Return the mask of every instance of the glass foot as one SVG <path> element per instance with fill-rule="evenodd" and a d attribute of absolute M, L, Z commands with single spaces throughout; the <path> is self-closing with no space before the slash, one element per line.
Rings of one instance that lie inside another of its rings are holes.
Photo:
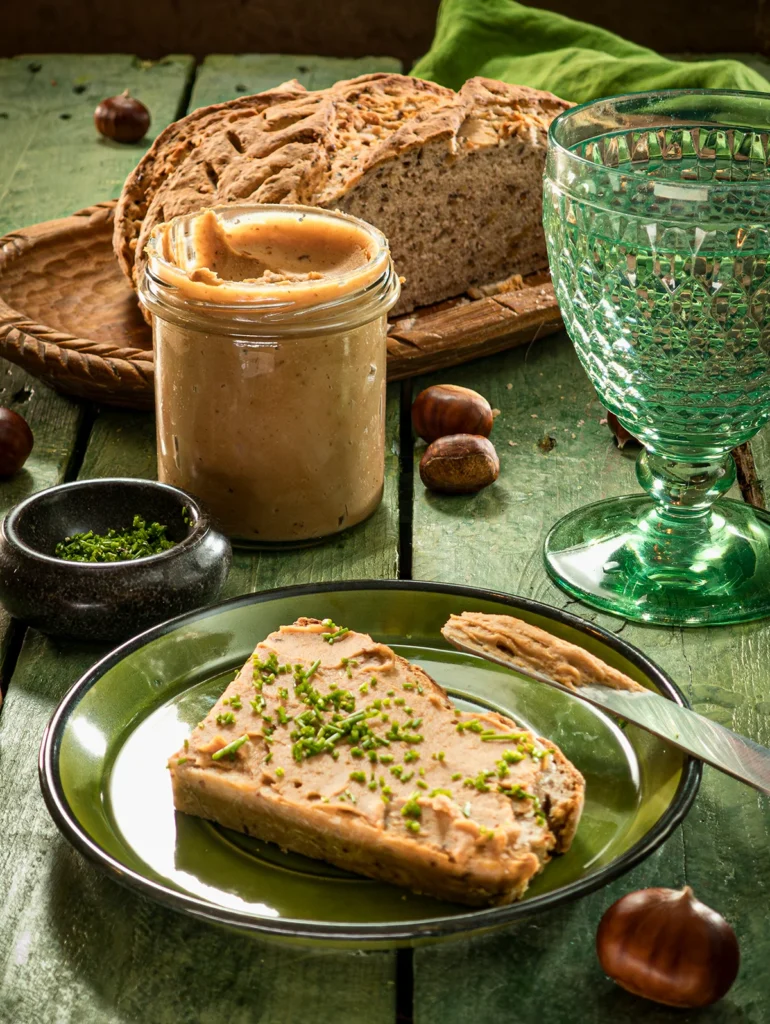
<path fill-rule="evenodd" d="M 654 624 L 698 626 L 744 622 L 770 616 L 770 514 L 735 500 L 719 500 L 699 518 L 684 517 L 674 525 L 671 514 L 662 517 L 659 505 L 644 495 L 609 499 L 575 510 L 556 523 L 546 538 L 544 553 L 546 568 L 556 583 L 571 595 L 592 606 L 631 620 Z"/>

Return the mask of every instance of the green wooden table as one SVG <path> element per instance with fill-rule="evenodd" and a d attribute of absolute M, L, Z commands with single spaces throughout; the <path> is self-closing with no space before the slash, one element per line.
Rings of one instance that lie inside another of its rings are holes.
<path fill-rule="evenodd" d="M 687 1021 L 752 1024 L 770 1023 L 768 895 L 770 891 L 770 808 L 767 799 L 709 768 L 688 820 L 655 855 L 622 879 L 583 900 L 491 936 L 397 953 L 320 952 L 245 939 L 173 914 L 117 886 L 74 852 L 59 834 L 44 808 L 37 781 L 37 753 L 45 723 L 67 689 L 103 650 L 53 641 L 3 617 L 0 621 L 0 679 L 6 693 L 0 716 L 0 1018 L 1 1024 L 252 1024 L 394 1023 L 439 1024 L 518 1022 L 545 1024 Z M 387 487 L 383 506 L 368 523 L 320 547 L 294 553 L 237 554 L 224 596 L 308 581 L 394 577 L 463 582 L 525 595 L 573 610 L 625 636 L 671 673 L 699 711 L 770 746 L 770 623 L 696 631 L 637 627 L 590 611 L 567 598 L 546 579 L 539 550 L 554 518 L 585 502 L 636 489 L 632 460 L 616 450 L 603 421 L 603 411 L 564 334 L 542 343 L 389 390 Z M 152 108 L 154 133 L 184 111 L 297 77 L 313 88 L 368 70 L 398 69 L 397 61 L 245 56 L 208 58 L 198 67 L 185 55 L 150 63 L 128 56 L 56 57 L 48 55 L 0 61 L 0 233 L 113 197 L 144 149 L 102 141 L 92 127 L 95 103 L 128 87 Z M 628 996 L 601 975 L 592 945 L 602 911 L 621 894 L 646 885 L 680 886 L 686 883 L 734 924 L 744 953 L 739 979 L 725 1001 L 699 1014 L 666 1010 Z M 58 396 L 15 367 L 1 364 L 0 403 L 20 411 L 31 424 L 37 444 L 24 472 L 0 487 L 0 513 L 34 490 L 79 477 L 156 475 L 152 416 L 95 408 Z M 416 476 L 407 413 L 412 392 L 440 380 L 477 388 L 501 411 L 493 432 L 503 467 L 498 484 L 472 499 L 428 496 Z M 752 447 L 760 482 L 770 476 L 770 445 L 766 431 Z"/>

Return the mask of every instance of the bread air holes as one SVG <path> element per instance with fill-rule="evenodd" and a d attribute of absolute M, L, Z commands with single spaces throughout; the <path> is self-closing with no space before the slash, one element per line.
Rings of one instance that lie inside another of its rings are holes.
<path fill-rule="evenodd" d="M 208 179 L 211 184 L 214 191 L 216 191 L 218 184 L 219 176 L 212 164 L 208 161 L 205 161 L 204 166 L 205 172 Z"/>
<path fill-rule="evenodd" d="M 235 131 L 229 130 L 225 133 L 227 139 L 231 145 L 238 153 L 242 154 L 244 151 L 244 146 L 242 141 Z"/>
<path fill-rule="evenodd" d="M 394 659 L 391 651 L 387 648 L 376 646 L 369 649 L 365 650 L 354 656 L 360 669 L 371 669 L 377 667 L 381 668 L 392 664 Z"/>

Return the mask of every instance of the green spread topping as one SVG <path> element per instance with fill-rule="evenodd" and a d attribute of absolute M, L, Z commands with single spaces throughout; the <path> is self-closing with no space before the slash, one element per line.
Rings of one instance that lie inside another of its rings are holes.
<path fill-rule="evenodd" d="M 225 712 L 217 715 L 216 720 L 217 724 L 220 725 L 235 724 L 236 720 L 234 712 L 230 711 Z"/>

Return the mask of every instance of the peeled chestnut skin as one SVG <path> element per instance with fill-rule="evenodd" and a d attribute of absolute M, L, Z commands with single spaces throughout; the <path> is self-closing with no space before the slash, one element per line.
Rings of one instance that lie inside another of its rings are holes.
<path fill-rule="evenodd" d="M 0 477 L 8 477 L 18 472 L 24 465 L 33 447 L 34 441 L 32 431 L 24 418 L 17 413 L 7 408 L 0 407 Z"/>
<path fill-rule="evenodd" d="M 447 494 L 467 494 L 476 492 L 492 483 L 498 478 L 500 466 L 499 459 L 493 445 L 487 438 L 480 435 L 456 434 L 439 438 L 429 445 L 422 456 L 419 467 L 420 476 L 424 485 L 432 491 Z"/>
<path fill-rule="evenodd" d="M 456 434 L 468 434 L 489 437 L 493 423 L 493 413 L 488 401 L 481 395 L 470 389 L 454 385 L 434 385 L 422 391 L 417 397 L 412 407 L 412 422 L 416 434 L 429 443 L 440 437 Z"/>
<path fill-rule="evenodd" d="M 601 966 L 607 975 L 632 994 L 674 1007 L 695 1008 L 706 1006 L 722 998 L 731 987 L 738 973 L 740 962 L 739 946 L 733 929 L 718 913 L 696 899 L 690 886 L 680 891 L 663 888 L 651 888 L 637 891 L 622 897 L 605 912 L 597 933 L 596 947 Z"/>
<path fill-rule="evenodd" d="M 100 102 L 94 112 L 95 125 L 100 134 L 115 141 L 123 143 L 135 143 L 143 138 L 149 128 L 151 119 L 147 107 L 129 94 L 128 89 L 121 94 L 108 98 Z"/>

